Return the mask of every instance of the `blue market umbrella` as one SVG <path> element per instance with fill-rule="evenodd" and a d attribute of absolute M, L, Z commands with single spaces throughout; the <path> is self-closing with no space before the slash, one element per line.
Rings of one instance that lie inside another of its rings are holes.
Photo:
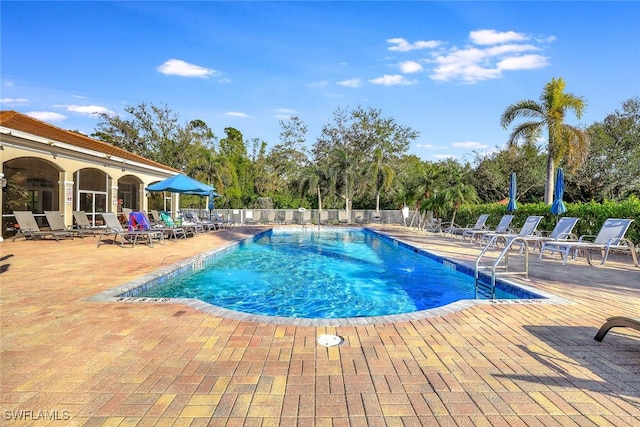
<path fill-rule="evenodd" d="M 186 194 L 191 194 L 204 196 L 208 196 L 211 192 L 215 192 L 214 188 L 201 182 L 182 174 L 178 174 L 164 180 L 149 186 L 145 189 L 148 191 L 158 192 L 163 191 Z"/>
<path fill-rule="evenodd" d="M 516 179 L 516 175 L 514 171 L 511 175 L 510 181 L 509 194 L 509 201 L 507 205 L 507 212 L 512 212 L 516 210 L 517 210 L 516 196 L 517 188 Z"/>
<path fill-rule="evenodd" d="M 552 214 L 559 215 L 566 213 L 567 209 L 563 201 L 564 187 L 564 175 L 562 167 L 557 169 L 556 177 L 554 193 L 554 200 L 551 206 L 550 210 Z"/>
<path fill-rule="evenodd" d="M 209 219 L 211 219 L 211 214 L 214 208 L 214 197 L 219 195 L 213 191 L 212 190 L 209 194 L 208 206 L 209 214 Z"/>
<path fill-rule="evenodd" d="M 214 197 L 218 195 L 213 191 L 212 190 L 209 194 L 208 208 L 211 212 L 214 208 Z"/>

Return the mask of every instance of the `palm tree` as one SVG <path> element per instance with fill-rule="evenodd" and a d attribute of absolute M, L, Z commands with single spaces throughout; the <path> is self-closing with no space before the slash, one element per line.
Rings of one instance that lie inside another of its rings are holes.
<path fill-rule="evenodd" d="M 319 163 L 312 163 L 302 169 L 299 184 L 299 190 L 302 195 L 312 193 L 317 195 L 318 203 L 318 210 L 322 211 L 323 207 L 322 196 L 322 188 L 326 181 L 325 174 L 326 176 L 326 171 L 320 167 Z"/>
<path fill-rule="evenodd" d="M 380 148 L 376 148 L 373 153 L 374 159 L 371 165 L 372 171 L 371 173 L 374 179 L 376 206 L 376 212 L 379 212 L 380 208 L 380 196 L 382 191 L 390 190 L 395 174 L 393 169 L 389 164 L 385 162 L 383 152 Z"/>
<path fill-rule="evenodd" d="M 529 100 L 522 100 L 507 107 L 501 118 L 501 125 L 506 129 L 517 118 L 522 117 L 534 119 L 520 124 L 512 131 L 508 141 L 508 145 L 514 145 L 523 140 L 528 144 L 534 144 L 546 128 L 548 134 L 546 179 L 544 200 L 546 204 L 551 205 L 553 195 L 555 165 L 563 160 L 567 161 L 568 168 L 575 169 L 583 162 L 588 144 L 588 137 L 585 132 L 564 122 L 567 111 L 571 109 L 579 120 L 586 107 L 585 101 L 580 97 L 564 92 L 566 84 L 562 78 L 553 78 L 546 85 L 540 98 L 540 102 Z"/>
<path fill-rule="evenodd" d="M 468 203 L 475 203 L 478 199 L 474 186 L 464 183 L 459 181 L 459 182 L 452 186 L 445 188 L 441 194 L 443 203 L 446 208 L 452 209 L 451 223 L 451 227 L 456 227 L 454 225 L 456 214 L 461 205 Z"/>

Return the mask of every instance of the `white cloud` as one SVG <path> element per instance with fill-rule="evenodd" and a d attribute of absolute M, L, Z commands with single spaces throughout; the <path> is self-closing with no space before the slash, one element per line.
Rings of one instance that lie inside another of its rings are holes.
<path fill-rule="evenodd" d="M 188 63 L 184 61 L 176 59 L 170 59 L 156 69 L 161 73 L 167 75 L 174 75 L 186 77 L 198 77 L 205 78 L 217 74 L 216 70 L 211 69 Z"/>
<path fill-rule="evenodd" d="M 478 49 L 465 49 L 456 51 L 436 57 L 434 61 L 437 65 L 432 71 L 430 76 L 433 80 L 440 81 L 448 81 L 456 79 L 471 83 L 483 80 L 500 77 L 501 71 L 495 65 L 485 61 L 486 59 L 484 52 Z"/>
<path fill-rule="evenodd" d="M 500 45 L 487 48 L 483 50 L 487 56 L 497 56 L 509 54 L 514 53 L 520 53 L 528 51 L 537 51 L 541 49 L 531 44 L 524 44 L 520 45 L 516 44 L 507 44 L 505 45 Z"/>
<path fill-rule="evenodd" d="M 466 83 L 475 83 L 484 80 L 501 78 L 506 71 L 529 70 L 545 67 L 550 64 L 549 58 L 539 53 L 547 44 L 555 40 L 554 36 L 534 36 L 514 31 L 500 31 L 493 29 L 482 29 L 469 32 L 469 43 L 464 46 L 452 46 L 436 40 L 410 42 L 403 38 L 391 38 L 386 40 L 391 51 L 408 52 L 421 49 L 433 49 L 426 57 L 409 59 L 396 65 L 402 74 L 418 73 L 426 70 L 431 79 L 439 82 L 458 81 Z M 402 81 L 398 76 L 385 76 L 369 82 L 388 85 L 397 84 L 413 84 L 417 82 Z"/>
<path fill-rule="evenodd" d="M 439 147 L 437 147 L 431 144 L 416 144 L 415 146 L 416 148 L 433 149 L 439 149 Z"/>
<path fill-rule="evenodd" d="M 287 120 L 291 118 L 292 116 L 296 114 L 296 111 L 292 109 L 282 108 L 278 108 L 277 110 L 276 108 L 276 113 L 273 117 L 280 120 Z"/>
<path fill-rule="evenodd" d="M 402 73 L 406 73 L 406 74 L 419 72 L 423 70 L 423 66 L 417 62 L 415 61 L 404 61 L 399 64 L 399 67 Z"/>
<path fill-rule="evenodd" d="M 540 55 L 528 54 L 530 55 L 525 55 L 513 57 L 509 57 L 502 60 L 497 63 L 498 68 L 505 70 L 512 70 L 535 69 L 543 67 L 549 65 L 548 58 Z"/>
<path fill-rule="evenodd" d="M 393 45 L 388 47 L 388 50 L 405 52 L 415 50 L 428 49 L 432 49 L 438 47 L 442 42 L 432 40 L 430 41 L 417 41 L 413 43 L 408 42 L 405 38 L 392 38 L 386 40 L 386 42 Z"/>
<path fill-rule="evenodd" d="M 219 82 L 224 84 L 228 84 L 232 83 L 232 80 L 228 78 L 223 78 L 218 80 Z"/>
<path fill-rule="evenodd" d="M 434 158 L 443 160 L 448 159 L 455 159 L 459 157 L 459 156 L 451 154 L 434 154 L 433 156 Z"/>
<path fill-rule="evenodd" d="M 18 104 L 24 104 L 29 102 L 26 98 L 0 98 L 0 103 L 5 104 L 13 105 Z"/>
<path fill-rule="evenodd" d="M 4 83 L 4 86 L 9 87 L 13 87 L 14 85 L 14 83 L 10 81 L 8 81 Z"/>
<path fill-rule="evenodd" d="M 41 111 L 33 111 L 31 112 L 26 112 L 25 114 L 36 119 L 48 122 L 52 122 L 65 120 L 67 117 L 61 114 L 55 112 Z"/>
<path fill-rule="evenodd" d="M 436 81 L 445 81 L 458 80 L 468 83 L 475 83 L 483 80 L 500 78 L 504 71 L 511 71 L 542 68 L 549 65 L 548 58 L 542 55 L 527 53 L 525 52 L 540 51 L 541 47 L 528 43 L 520 44 L 516 41 L 530 40 L 528 36 L 511 31 L 509 32 L 499 33 L 494 30 L 471 31 L 471 39 L 477 44 L 487 45 L 487 47 L 479 47 L 453 48 L 448 51 L 435 54 L 430 62 L 436 64 L 430 71 L 430 78 Z"/>
<path fill-rule="evenodd" d="M 483 149 L 488 147 L 488 145 L 473 141 L 465 141 L 463 142 L 455 142 L 451 145 L 456 148 L 475 149 Z"/>
<path fill-rule="evenodd" d="M 335 83 L 341 86 L 350 87 L 356 88 L 362 86 L 362 84 L 361 79 L 357 78 L 351 78 L 353 79 L 349 79 L 341 81 Z"/>
<path fill-rule="evenodd" d="M 245 118 L 249 116 L 245 113 L 239 112 L 230 111 L 223 114 L 226 116 Z"/>
<path fill-rule="evenodd" d="M 92 105 L 85 106 L 73 105 L 68 105 L 64 107 L 69 111 L 87 115 L 92 115 L 105 113 L 108 114 L 116 114 L 112 111 L 105 107 Z"/>
<path fill-rule="evenodd" d="M 511 31 L 503 32 L 499 32 L 495 30 L 478 30 L 476 31 L 470 31 L 470 38 L 473 43 L 479 45 L 492 45 L 510 42 L 519 42 L 528 40 L 530 38 L 524 34 Z"/>
<path fill-rule="evenodd" d="M 406 80 L 404 76 L 400 75 L 384 75 L 384 76 L 370 80 L 368 81 L 374 84 L 378 84 L 387 86 L 400 85 L 411 85 L 417 82 Z"/>

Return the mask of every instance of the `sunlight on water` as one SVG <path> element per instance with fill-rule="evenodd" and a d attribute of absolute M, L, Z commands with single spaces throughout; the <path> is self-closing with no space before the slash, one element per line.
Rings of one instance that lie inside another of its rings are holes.
<path fill-rule="evenodd" d="M 202 270 L 166 282 L 139 295 L 146 297 L 181 297 L 196 298 L 214 305 L 247 313 L 275 316 L 307 318 L 334 318 L 384 315 L 405 313 L 442 306 L 463 299 L 473 299 L 475 295 L 473 278 L 431 259 L 362 230 L 317 231 L 269 233 L 207 263 Z"/>

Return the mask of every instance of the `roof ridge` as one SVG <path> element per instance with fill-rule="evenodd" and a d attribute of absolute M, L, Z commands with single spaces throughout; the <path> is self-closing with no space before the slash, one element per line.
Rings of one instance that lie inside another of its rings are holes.
<path fill-rule="evenodd" d="M 2 110 L 0 113 L 0 125 L 49 139 L 54 139 L 60 142 L 95 151 L 105 154 L 118 156 L 128 160 L 139 161 L 145 164 L 166 169 L 170 171 L 181 172 L 174 168 L 167 166 L 138 154 L 123 149 L 105 141 L 99 140 L 78 132 L 71 131 L 43 121 L 13 110 Z"/>

